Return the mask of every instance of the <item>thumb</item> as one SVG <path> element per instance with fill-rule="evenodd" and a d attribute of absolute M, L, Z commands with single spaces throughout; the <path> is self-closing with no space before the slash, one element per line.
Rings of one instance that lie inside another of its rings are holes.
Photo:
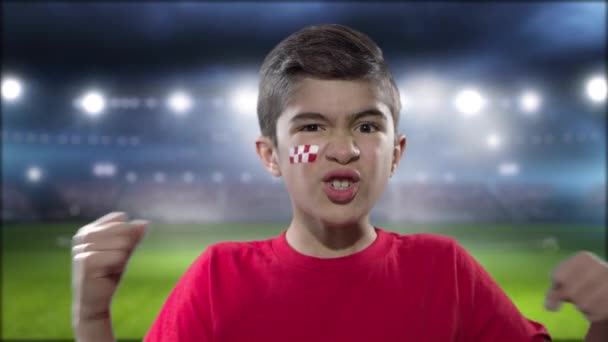
<path fill-rule="evenodd" d="M 559 287 L 555 286 L 552 286 L 547 292 L 544 305 L 547 310 L 550 311 L 559 311 L 563 303 L 563 296 L 561 295 Z"/>

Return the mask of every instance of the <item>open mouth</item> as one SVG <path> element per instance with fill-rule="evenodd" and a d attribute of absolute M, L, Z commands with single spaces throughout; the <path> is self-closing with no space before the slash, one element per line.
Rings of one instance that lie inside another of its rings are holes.
<path fill-rule="evenodd" d="M 352 184 L 352 181 L 347 179 L 340 180 L 338 179 L 334 179 L 334 180 L 330 182 L 331 187 L 338 190 L 342 190 L 350 188 Z"/>
<path fill-rule="evenodd" d="M 323 189 L 329 200 L 334 203 L 339 204 L 346 204 L 352 201 L 356 195 L 360 178 L 358 171 L 347 169 L 342 170 L 335 170 L 327 173 L 323 179 Z"/>

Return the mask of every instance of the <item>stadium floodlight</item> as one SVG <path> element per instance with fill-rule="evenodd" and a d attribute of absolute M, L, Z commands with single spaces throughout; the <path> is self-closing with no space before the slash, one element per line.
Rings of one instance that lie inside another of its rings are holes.
<path fill-rule="evenodd" d="M 79 102 L 80 104 L 80 108 L 87 114 L 91 117 L 96 117 L 100 115 L 104 110 L 106 106 L 106 100 L 104 96 L 100 92 L 94 91 L 90 91 L 82 96 Z"/>
<path fill-rule="evenodd" d="M 493 150 L 499 149 L 502 144 L 502 140 L 499 134 L 495 133 L 491 133 L 487 135 L 486 140 L 487 147 Z"/>
<path fill-rule="evenodd" d="M 589 98 L 594 102 L 598 103 L 605 102 L 607 94 L 607 87 L 606 78 L 603 76 L 594 76 L 589 79 L 586 84 L 586 91 Z"/>
<path fill-rule="evenodd" d="M 401 107 L 401 111 L 406 111 L 410 109 L 412 104 L 412 101 L 410 97 L 405 94 L 404 94 L 403 90 L 400 90 L 400 97 Z"/>
<path fill-rule="evenodd" d="M 28 182 L 33 183 L 38 183 L 42 178 L 42 171 L 39 167 L 35 166 L 32 166 L 27 169 L 26 174 L 26 178 Z"/>
<path fill-rule="evenodd" d="M 10 102 L 15 101 L 19 99 L 22 93 L 22 85 L 21 81 L 16 78 L 10 77 L 2 80 L 2 96 L 3 100 Z"/>
<path fill-rule="evenodd" d="M 241 88 L 236 90 L 233 94 L 231 98 L 231 102 L 232 106 L 238 113 L 248 115 L 255 115 L 257 111 L 257 101 L 258 95 L 257 90 L 246 88 Z"/>
<path fill-rule="evenodd" d="M 186 92 L 180 91 L 175 91 L 168 97 L 167 104 L 170 109 L 177 115 L 181 115 L 185 114 L 192 108 L 193 104 L 192 98 Z"/>
<path fill-rule="evenodd" d="M 116 165 L 112 163 L 104 162 L 97 162 L 99 163 L 94 163 L 93 168 L 93 174 L 98 177 L 113 177 L 116 173 Z"/>
<path fill-rule="evenodd" d="M 485 104 L 485 101 L 481 94 L 477 90 L 473 89 L 465 89 L 457 94 L 454 100 L 454 104 L 456 108 L 463 116 L 468 117 L 476 116 L 483 108 Z"/>
<path fill-rule="evenodd" d="M 539 94 L 533 91 L 526 91 L 521 95 L 520 100 L 520 106 L 522 111 L 526 113 L 533 113 L 537 112 L 540 107 L 541 103 L 541 98 Z"/>
<path fill-rule="evenodd" d="M 520 168 L 518 164 L 513 162 L 507 162 L 499 164 L 498 169 L 498 173 L 503 176 L 515 176 L 519 174 L 520 172 Z"/>

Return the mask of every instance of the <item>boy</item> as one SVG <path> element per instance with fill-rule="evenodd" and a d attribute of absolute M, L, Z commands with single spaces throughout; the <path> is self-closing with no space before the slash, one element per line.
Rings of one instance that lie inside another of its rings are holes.
<path fill-rule="evenodd" d="M 278 237 L 262 241 L 219 243 L 208 248 L 190 267 L 171 293 L 144 340 L 151 341 L 542 341 L 551 339 L 542 325 L 524 318 L 484 269 L 452 239 L 428 234 L 400 236 L 369 224 L 369 213 L 396 169 L 406 146 L 406 136 L 397 134 L 400 106 L 398 91 L 376 44 L 364 34 L 340 25 L 319 25 L 306 28 L 289 36 L 270 52 L 262 65 L 258 109 L 262 136 L 256 140 L 257 153 L 271 175 L 284 178 L 292 202 L 293 218 L 288 228 Z M 73 260 L 73 325 L 79 341 L 111 341 L 110 302 L 130 254 L 143 235 L 147 223 L 138 221 L 127 222 L 125 213 L 112 213 L 81 229 L 74 237 Z M 581 253 L 562 264 L 553 275 L 554 286 L 548 292 L 547 305 L 552 310 L 561 301 L 574 302 L 592 323 L 586 341 L 608 341 L 608 265 L 588 253 Z"/>

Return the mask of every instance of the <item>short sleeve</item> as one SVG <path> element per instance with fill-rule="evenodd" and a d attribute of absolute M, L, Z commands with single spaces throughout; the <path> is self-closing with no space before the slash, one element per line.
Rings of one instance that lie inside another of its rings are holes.
<path fill-rule="evenodd" d="M 209 288 L 209 267 L 211 255 L 211 247 L 196 259 L 178 282 L 168 297 L 160 312 L 144 339 L 145 342 L 168 341 L 174 341 L 187 342 L 191 341 L 204 342 L 211 341 L 211 330 L 212 324 L 210 311 Z"/>
<path fill-rule="evenodd" d="M 551 339 L 546 329 L 540 323 L 530 320 L 523 316 L 510 299 L 492 278 L 486 270 L 460 245 L 454 242 L 454 249 L 457 274 L 459 304 L 462 318 L 461 341 L 498 342 L 517 342 L 521 341 L 542 342 Z"/>

